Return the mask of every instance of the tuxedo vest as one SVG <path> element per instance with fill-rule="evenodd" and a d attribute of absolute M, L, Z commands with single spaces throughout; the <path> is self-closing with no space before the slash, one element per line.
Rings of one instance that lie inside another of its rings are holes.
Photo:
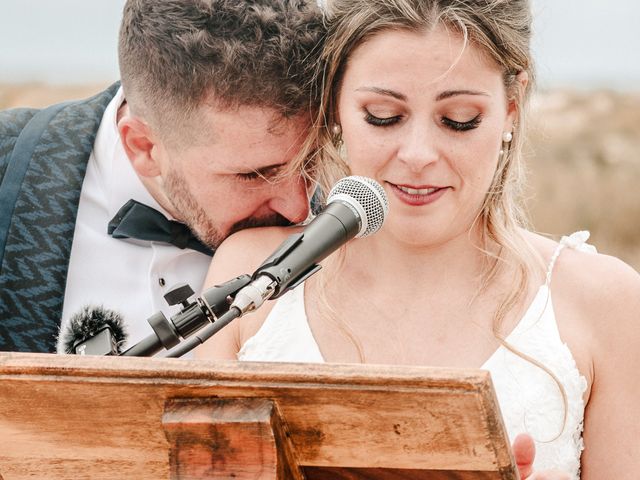
<path fill-rule="evenodd" d="M 60 104 L 41 110 L 19 108 L 0 112 L 0 351 L 54 352 L 62 311 L 68 267 L 82 185 L 88 162 L 105 109 L 120 87 L 117 82 L 102 93 L 86 100 Z"/>

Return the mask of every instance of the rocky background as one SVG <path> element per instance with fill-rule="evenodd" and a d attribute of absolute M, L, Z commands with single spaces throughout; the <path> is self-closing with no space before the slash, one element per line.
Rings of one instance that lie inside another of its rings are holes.
<path fill-rule="evenodd" d="M 533 226 L 537 231 L 557 239 L 562 235 L 578 230 L 590 230 L 592 235 L 590 241 L 600 252 L 620 257 L 640 271 L 640 93 L 624 93 L 605 91 L 583 91 L 555 90 L 537 93 L 532 103 L 526 159 L 529 172 L 529 185 L 526 198 Z M 0 109 L 21 106 L 39 107 L 68 99 L 86 97 L 102 89 L 107 85 L 90 85 L 79 87 L 57 87 L 37 85 L 0 85 Z"/>

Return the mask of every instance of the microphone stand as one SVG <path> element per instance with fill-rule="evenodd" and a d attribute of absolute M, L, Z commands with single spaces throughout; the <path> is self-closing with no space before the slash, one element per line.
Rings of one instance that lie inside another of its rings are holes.
<path fill-rule="evenodd" d="M 166 357 L 169 358 L 177 358 L 182 356 L 204 342 L 233 320 L 241 316 L 241 312 L 238 308 L 233 307 L 214 322 L 206 326 L 198 333 L 181 344 L 170 350 Z"/>
<path fill-rule="evenodd" d="M 233 320 L 240 317 L 246 313 L 254 310 L 260 306 L 268 299 L 274 295 L 278 282 L 266 276 L 261 276 L 249 284 L 242 287 L 237 290 L 234 298 L 227 312 L 210 324 L 205 327 L 195 335 L 173 349 L 166 356 L 172 358 L 180 357 L 199 345 L 203 343 Z"/>
<path fill-rule="evenodd" d="M 165 300 L 172 306 L 181 303 L 183 308 L 169 320 L 161 311 L 153 315 L 147 320 L 155 332 L 120 354 L 120 356 L 152 356 L 164 349 L 170 350 L 182 341 L 207 325 L 211 327 L 217 325 L 216 329 L 202 340 L 189 343 L 190 348 L 181 350 L 180 354 L 172 352 L 169 356 L 178 357 L 194 348 L 231 321 L 241 315 L 240 309 L 237 316 L 232 316 L 237 308 L 231 309 L 230 305 L 234 300 L 237 293 L 251 282 L 251 276 L 245 274 L 206 290 L 192 302 L 187 301 L 194 293 L 190 286 L 186 284 L 178 285 L 165 294 Z"/>

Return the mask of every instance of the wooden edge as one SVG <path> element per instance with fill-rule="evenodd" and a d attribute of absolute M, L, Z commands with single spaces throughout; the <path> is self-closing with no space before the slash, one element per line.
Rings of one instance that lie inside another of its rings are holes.
<path fill-rule="evenodd" d="M 505 449 L 498 446 L 510 444 L 499 408 L 499 404 L 489 375 L 488 382 L 483 385 L 479 391 L 482 400 L 481 405 L 485 417 L 488 423 L 488 429 L 491 440 L 491 445 L 494 451 L 498 466 L 498 470 L 503 480 L 520 480 L 511 448 Z M 493 412 L 489 412 L 488 405 L 495 405 L 498 410 Z"/>
<path fill-rule="evenodd" d="M 281 413 L 277 402 L 274 403 L 275 414 L 271 416 L 273 430 L 276 442 L 278 457 L 278 478 L 282 478 L 285 480 L 305 480 L 305 476 L 300 466 L 292 443 L 290 439 L 290 433 L 283 415 Z"/>
<path fill-rule="evenodd" d="M 228 383 L 238 386 L 251 386 L 275 383 L 302 387 L 306 384 L 348 385 L 365 387 L 369 385 L 376 388 L 383 383 L 395 389 L 422 387 L 437 388 L 452 388 L 475 391 L 484 383 L 489 375 L 487 371 L 475 369 L 385 365 L 289 363 L 272 362 L 268 363 L 254 362 L 188 360 L 178 359 L 123 357 L 100 357 L 10 352 L 0 352 L 0 378 L 6 376 L 15 380 L 22 376 L 29 377 L 76 377 L 82 381 L 107 382 L 164 383 L 175 385 L 185 382 L 195 386 L 200 380 L 205 385 L 220 385 Z"/>

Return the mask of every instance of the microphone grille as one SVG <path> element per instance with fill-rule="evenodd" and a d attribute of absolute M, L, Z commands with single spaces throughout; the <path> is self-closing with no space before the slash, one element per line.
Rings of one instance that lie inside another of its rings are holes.
<path fill-rule="evenodd" d="M 336 183 L 329 193 L 327 200 L 327 204 L 338 199 L 349 203 L 361 213 L 361 217 L 362 228 L 356 237 L 365 237 L 378 231 L 382 225 L 386 217 L 388 210 L 388 202 L 386 194 L 381 185 L 371 178 L 360 176 L 349 176 L 341 179 Z"/>

